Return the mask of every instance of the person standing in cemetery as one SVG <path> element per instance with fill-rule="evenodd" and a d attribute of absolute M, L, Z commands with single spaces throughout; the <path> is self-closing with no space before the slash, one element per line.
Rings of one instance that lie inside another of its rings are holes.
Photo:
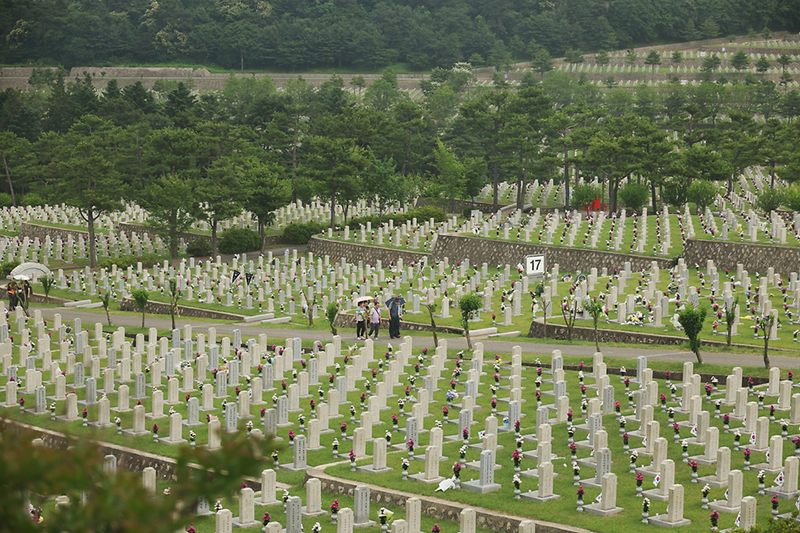
<path fill-rule="evenodd" d="M 359 302 L 355 312 L 356 314 L 356 334 L 358 340 L 362 340 L 366 338 L 366 316 L 367 312 L 366 307 L 366 301 L 361 301 L 363 302 Z"/>
<path fill-rule="evenodd" d="M 23 307 L 25 311 L 26 316 L 30 316 L 28 313 L 28 308 L 32 298 L 33 294 L 32 286 L 28 280 L 24 280 L 22 286 L 22 295 L 24 300 Z"/>
<path fill-rule="evenodd" d="M 370 327 L 369 336 L 373 336 L 374 332 L 374 339 L 378 340 L 378 334 L 380 326 L 381 315 L 380 308 L 380 302 L 375 302 L 374 306 L 370 312 Z"/>
<path fill-rule="evenodd" d="M 16 284 L 12 279 L 7 286 L 7 290 L 9 299 L 9 308 L 12 312 L 15 309 L 19 301 L 17 293 L 17 289 Z"/>
<path fill-rule="evenodd" d="M 394 339 L 396 338 L 400 339 L 400 310 L 401 306 L 399 297 L 394 297 L 389 305 L 389 318 L 390 316 L 389 330 L 390 338 Z"/>

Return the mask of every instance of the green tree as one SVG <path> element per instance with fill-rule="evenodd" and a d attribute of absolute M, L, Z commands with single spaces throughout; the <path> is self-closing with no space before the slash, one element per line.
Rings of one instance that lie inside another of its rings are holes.
<path fill-rule="evenodd" d="M 689 340 L 690 349 L 695 353 L 698 363 L 702 365 L 703 361 L 700 352 L 701 342 L 699 335 L 703 328 L 703 323 L 706 317 L 707 312 L 707 308 L 703 307 L 690 307 L 686 304 L 683 309 L 678 313 L 678 320 L 686 335 Z"/>
<path fill-rule="evenodd" d="M 143 157 L 149 176 L 145 186 L 137 196 L 142 205 L 148 210 L 148 225 L 167 241 L 171 259 L 177 259 L 179 239 L 182 232 L 187 231 L 196 219 L 195 181 L 200 174 L 200 146 L 196 135 L 193 131 L 167 128 L 153 133 L 144 149 Z"/>
<path fill-rule="evenodd" d="M 461 297 L 459 301 L 459 306 L 461 314 L 461 323 L 464 330 L 466 339 L 468 344 L 468 349 L 472 350 L 472 346 L 469 331 L 470 333 L 470 326 L 469 322 L 474 313 L 480 310 L 482 306 L 482 302 L 479 296 L 473 294 L 469 294 Z"/>
<path fill-rule="evenodd" d="M 784 53 L 778 57 L 777 61 L 781 66 L 781 67 L 784 71 L 788 66 L 793 61 L 792 56 Z"/>
<path fill-rule="evenodd" d="M 645 64 L 650 65 L 661 65 L 661 56 L 657 51 L 653 50 L 648 53 L 648 54 L 645 60 Z"/>
<path fill-rule="evenodd" d="M 720 29 L 718 23 L 711 17 L 707 17 L 701 24 L 698 29 L 699 29 L 700 33 L 704 39 L 712 39 L 717 37 L 720 33 Z"/>
<path fill-rule="evenodd" d="M 707 180 L 695 180 L 689 187 L 687 191 L 687 199 L 697 205 L 698 210 L 704 211 L 706 207 L 711 205 L 716 195 L 716 189 L 713 184 L 713 183 Z"/>
<path fill-rule="evenodd" d="M 756 69 L 759 73 L 763 74 L 767 72 L 771 66 L 770 62 L 764 55 L 755 63 Z"/>
<path fill-rule="evenodd" d="M 619 195 L 620 199 L 626 207 L 637 212 L 641 210 L 642 206 L 647 202 L 649 193 L 646 185 L 635 182 L 628 182 L 627 184 L 620 188 Z"/>
<path fill-rule="evenodd" d="M 141 473 L 119 468 L 113 476 L 104 470 L 106 448 L 98 441 L 69 433 L 69 428 L 60 428 L 67 436 L 68 446 L 38 446 L 31 443 L 41 436 L 41 432 L 4 419 L 0 424 L 0 454 L 3 458 L 0 488 L 4 504 L 0 509 L 0 518 L 4 530 L 25 533 L 43 531 L 128 531 L 145 529 L 153 533 L 172 533 L 186 528 L 186 510 L 193 508 L 201 496 L 209 500 L 217 495 L 230 494 L 239 490 L 243 479 L 260 476 L 264 461 L 276 448 L 271 438 L 259 440 L 244 437 L 243 432 L 233 434 L 221 433 L 221 449 L 210 451 L 199 446 L 182 446 L 176 453 L 169 493 L 154 497 L 141 482 Z M 44 507 L 53 494 L 66 496 L 72 504 L 50 509 L 41 524 L 31 519 L 30 504 L 35 508 Z"/>
<path fill-rule="evenodd" d="M 706 73 L 710 73 L 717 70 L 721 64 L 721 60 L 717 54 L 711 54 L 703 59 L 702 64 L 702 70 Z"/>
<path fill-rule="evenodd" d="M 148 303 L 149 297 L 149 292 L 145 289 L 136 289 L 131 292 L 131 296 L 133 297 L 137 309 L 141 310 L 142 314 L 142 328 L 146 327 L 145 326 L 145 313 L 146 307 Z"/>
<path fill-rule="evenodd" d="M 367 85 L 366 81 L 363 75 L 358 75 L 351 77 L 350 85 L 358 89 L 358 97 L 360 98 L 364 89 Z"/>
<path fill-rule="evenodd" d="M 173 331 L 176 327 L 175 318 L 178 313 L 178 302 L 181 296 L 181 292 L 178 286 L 177 280 L 173 279 L 170 279 L 167 285 L 167 290 L 169 298 L 169 307 Z"/>
<path fill-rule="evenodd" d="M 596 346 L 596 350 L 600 352 L 598 330 L 598 325 L 599 317 L 603 314 L 604 308 L 604 304 L 596 298 L 592 299 L 587 299 L 583 305 L 585 311 L 593 318 L 594 338 Z"/>
<path fill-rule="evenodd" d="M 14 182 L 24 176 L 27 167 L 31 162 L 31 146 L 29 140 L 19 137 L 10 131 L 0 132 L 0 159 L 2 159 L 4 174 L 5 172 L 6 180 L 13 207 L 17 205 L 14 187 Z"/>
<path fill-rule="evenodd" d="M 584 63 L 584 58 L 580 51 L 575 49 L 569 48 L 565 53 L 564 59 L 569 63 L 574 64 Z"/>
<path fill-rule="evenodd" d="M 99 298 L 101 302 L 103 308 L 106 314 L 107 318 L 108 325 L 110 326 L 112 325 L 110 313 L 110 307 L 112 300 L 110 291 L 109 291 L 99 293 Z"/>
<path fill-rule="evenodd" d="M 595 62 L 600 65 L 604 66 L 609 64 L 611 59 L 607 51 L 603 50 L 601 50 L 595 57 Z"/>
<path fill-rule="evenodd" d="M 577 185 L 573 188 L 570 204 L 577 209 L 583 209 L 584 207 L 600 197 L 600 192 L 599 187 L 584 183 Z"/>
<path fill-rule="evenodd" d="M 626 55 L 625 58 L 625 63 L 630 66 L 635 66 L 638 61 L 638 54 L 632 50 L 629 50 Z"/>
<path fill-rule="evenodd" d="M 738 71 L 746 70 L 750 63 L 750 59 L 748 55 L 744 51 L 740 50 L 732 56 L 731 61 L 731 65 Z"/>
<path fill-rule="evenodd" d="M 335 321 L 338 315 L 339 311 L 339 307 L 337 303 L 332 302 L 327 305 L 326 311 L 326 317 L 329 323 L 332 335 L 337 335 L 337 329 L 335 325 Z"/>
<path fill-rule="evenodd" d="M 49 295 L 52 289 L 55 285 L 55 277 L 51 274 L 45 274 L 40 280 L 41 285 L 42 285 L 46 300 L 49 304 Z"/>
<path fill-rule="evenodd" d="M 291 197 L 291 187 L 289 182 L 284 176 L 283 169 L 276 163 L 263 162 L 253 158 L 248 158 L 241 167 L 243 186 L 249 191 L 243 202 L 244 208 L 254 214 L 257 219 L 261 245 L 261 252 L 263 256 L 265 249 L 265 235 L 266 227 L 274 221 L 276 210 L 286 205 Z"/>
<path fill-rule="evenodd" d="M 733 326 L 736 321 L 736 311 L 739 305 L 739 298 L 734 299 L 729 307 L 727 303 L 725 305 L 725 315 L 727 330 L 727 346 L 730 347 L 731 346 Z"/>
<path fill-rule="evenodd" d="M 777 209 L 783 204 L 786 196 L 783 189 L 771 188 L 765 188 L 759 195 L 756 204 L 761 210 L 768 214 Z"/>
<path fill-rule="evenodd" d="M 553 69 L 553 60 L 549 53 L 546 49 L 542 48 L 538 50 L 533 58 L 531 65 L 534 71 L 539 72 L 542 78 L 543 78 L 545 74 Z"/>
<path fill-rule="evenodd" d="M 682 52 L 676 51 L 674 51 L 671 56 L 671 60 L 675 65 L 679 65 L 683 60 L 683 56 Z"/>
<path fill-rule="evenodd" d="M 364 149 L 357 146 L 353 138 L 337 138 L 329 136 L 310 136 L 308 140 L 309 152 L 303 167 L 306 178 L 310 180 L 312 189 L 324 198 L 329 199 L 331 206 L 331 216 L 330 225 L 333 229 L 336 224 L 336 204 L 348 204 L 359 196 L 360 188 L 358 177 L 366 164 L 366 155 Z"/>
<path fill-rule="evenodd" d="M 55 184 L 57 198 L 68 205 L 76 207 L 81 218 L 87 223 L 90 263 L 91 268 L 97 267 L 97 257 L 95 237 L 95 221 L 104 214 L 119 210 L 122 206 L 120 200 L 125 195 L 125 187 L 113 162 L 115 158 L 114 149 L 108 143 L 111 136 L 110 125 L 101 121 L 96 117 L 88 115 L 73 125 L 68 134 L 61 139 L 60 152 L 56 157 L 56 170 L 60 177 Z"/>

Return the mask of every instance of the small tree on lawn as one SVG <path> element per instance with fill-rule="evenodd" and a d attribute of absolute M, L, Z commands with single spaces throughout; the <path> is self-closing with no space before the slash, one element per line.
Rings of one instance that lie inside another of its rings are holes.
<path fill-rule="evenodd" d="M 771 329 L 775 322 L 775 316 L 771 314 L 763 315 L 757 322 L 762 330 L 764 339 L 764 347 L 763 358 L 766 370 L 770 368 L 770 361 L 768 353 L 769 339 Z"/>
<path fill-rule="evenodd" d="M 584 303 L 584 309 L 589 313 L 593 320 L 594 331 L 594 335 L 596 346 L 596 350 L 599 352 L 598 324 L 599 318 L 603 312 L 603 303 L 595 298 Z"/>
<path fill-rule="evenodd" d="M 428 310 L 431 324 L 434 343 L 434 346 L 438 346 L 438 339 L 436 330 L 436 326 L 434 316 L 438 309 L 438 304 L 434 302 L 435 303 L 427 303 L 426 306 Z"/>
<path fill-rule="evenodd" d="M 110 326 L 112 325 L 110 315 L 111 292 L 107 291 L 104 293 L 100 293 L 99 298 L 106 313 L 108 324 Z"/>
<path fill-rule="evenodd" d="M 55 277 L 51 274 L 47 274 L 41 278 L 40 282 L 43 288 L 44 294 L 45 292 L 46 302 L 49 303 L 49 294 L 51 290 L 55 284 Z"/>
<path fill-rule="evenodd" d="M 729 310 L 727 305 L 725 306 L 727 330 L 727 346 L 730 347 L 732 338 L 732 328 L 735 321 L 735 314 L 739 304 L 738 296 L 732 303 Z"/>
<path fill-rule="evenodd" d="M 459 301 L 459 305 L 461 313 L 462 323 L 469 350 L 473 350 L 469 333 L 469 321 L 473 313 L 477 312 L 481 307 L 482 303 L 480 297 L 473 295 L 464 295 Z"/>
<path fill-rule="evenodd" d="M 577 314 L 577 302 L 573 300 L 570 302 L 565 299 L 562 303 L 561 310 L 567 329 L 567 340 L 572 341 L 572 333 Z"/>
<path fill-rule="evenodd" d="M 148 290 L 142 289 L 133 290 L 131 294 L 135 302 L 137 309 L 140 309 L 142 312 L 142 328 L 146 327 L 145 326 L 145 309 L 149 299 L 149 295 Z"/>
<path fill-rule="evenodd" d="M 331 329 L 332 335 L 337 335 L 337 330 L 335 325 L 335 321 L 337 317 L 339 310 L 339 306 L 334 301 L 328 304 L 326 311 L 326 316 L 328 320 Z"/>
<path fill-rule="evenodd" d="M 703 323 L 706 317 L 707 309 L 703 307 L 688 307 L 688 304 L 678 315 L 678 320 L 689 340 L 690 349 L 695 353 L 698 363 L 702 365 L 703 361 L 700 352 L 701 340 L 700 342 L 699 335 L 703 328 Z"/>
<path fill-rule="evenodd" d="M 176 280 L 170 279 L 168 284 L 169 304 L 172 326 L 173 331 L 176 327 L 175 322 L 175 318 L 178 313 L 178 302 L 181 296 L 181 292 L 179 288 Z"/>

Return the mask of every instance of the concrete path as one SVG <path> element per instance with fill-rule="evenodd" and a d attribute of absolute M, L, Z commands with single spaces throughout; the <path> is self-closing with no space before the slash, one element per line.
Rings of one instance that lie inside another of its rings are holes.
<path fill-rule="evenodd" d="M 243 336 L 254 336 L 264 333 L 280 344 L 286 337 L 297 337 L 309 341 L 318 340 L 324 343 L 330 342 L 332 336 L 330 332 L 248 325 L 243 323 L 235 324 L 210 321 L 197 321 L 185 322 L 178 320 L 181 328 L 184 323 L 190 323 L 195 331 L 202 332 L 214 326 L 218 334 L 231 335 L 234 329 L 241 329 Z M 560 349 L 563 355 L 583 357 L 590 361 L 595 350 L 594 346 L 547 343 L 518 342 L 514 340 L 500 340 L 478 339 L 484 344 L 485 354 L 510 353 L 513 346 L 520 345 L 523 352 L 549 357 L 552 350 Z M 634 359 L 643 354 L 650 360 L 677 362 L 696 361 L 693 352 L 679 350 L 664 346 L 651 345 L 633 348 L 609 346 L 601 347 L 605 356 Z M 705 363 L 758 368 L 763 366 L 763 358 L 759 355 L 735 353 L 707 352 L 703 354 Z M 70 322 L 79 316 L 84 324 L 106 323 L 105 314 L 68 308 L 42 308 L 42 315 L 50 320 L 57 313 L 61 314 L 62 321 Z M 770 353 L 770 365 L 794 369 L 800 367 L 800 359 L 796 351 L 783 351 Z M 112 321 L 115 326 L 141 327 L 141 317 L 128 315 L 112 315 Z M 146 316 L 146 326 L 167 329 L 171 328 L 170 317 Z M 434 348 L 432 336 L 414 336 L 414 346 Z M 465 338 L 448 338 L 448 347 L 452 349 L 468 349 Z M 355 332 L 351 330 L 339 330 L 344 345 L 356 343 Z M 384 329 L 376 344 L 383 346 L 389 343 L 388 330 Z"/>

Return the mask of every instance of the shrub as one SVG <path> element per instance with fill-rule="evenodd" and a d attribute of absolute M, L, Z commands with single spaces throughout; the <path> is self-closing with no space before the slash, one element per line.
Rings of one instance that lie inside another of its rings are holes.
<path fill-rule="evenodd" d="M 312 236 L 322 232 L 327 226 L 313 221 L 302 224 L 290 224 L 283 230 L 283 240 L 289 244 L 307 244 Z"/>
<path fill-rule="evenodd" d="M 783 204 L 786 196 L 784 190 L 773 188 L 765 188 L 760 194 L 757 200 L 758 207 L 767 213 L 777 209 Z"/>
<path fill-rule="evenodd" d="M 620 198 L 627 208 L 637 211 L 640 211 L 643 205 L 647 203 L 649 194 L 647 186 L 643 184 L 634 182 L 629 182 L 620 189 L 619 194 Z"/>
<path fill-rule="evenodd" d="M 8 262 L 0 264 L 0 279 L 6 279 L 13 269 L 17 267 L 21 263 L 18 261 L 11 261 L 13 262 Z"/>
<path fill-rule="evenodd" d="M 795 184 L 785 190 L 784 204 L 793 211 L 800 211 L 800 185 Z"/>
<path fill-rule="evenodd" d="M 0 193 L 0 208 L 11 207 L 13 203 L 10 195 L 6 193 Z"/>
<path fill-rule="evenodd" d="M 600 192 L 597 186 L 586 184 L 579 184 L 572 189 L 571 204 L 575 209 L 585 209 L 587 205 L 600 197 Z"/>
<path fill-rule="evenodd" d="M 142 263 L 144 267 L 151 267 L 152 265 L 160 263 L 160 258 L 156 255 L 150 254 L 139 256 L 125 256 L 105 258 L 98 262 L 98 269 L 111 269 L 112 265 L 117 265 L 117 268 L 123 269 L 131 266 L 135 267 L 139 261 Z"/>
<path fill-rule="evenodd" d="M 698 209 L 703 210 L 712 203 L 716 194 L 716 188 L 710 181 L 704 180 L 695 180 L 689 187 L 687 193 L 688 200 L 695 203 Z"/>
<path fill-rule="evenodd" d="M 199 257 L 210 256 L 212 252 L 211 247 L 209 241 L 203 238 L 196 238 L 189 243 L 186 250 L 187 254 L 193 257 Z"/>
<path fill-rule="evenodd" d="M 45 199 L 40 195 L 34 192 L 29 192 L 23 196 L 21 205 L 26 206 L 42 206 L 46 204 Z"/>
<path fill-rule="evenodd" d="M 258 233 L 251 230 L 234 228 L 224 232 L 219 244 L 219 252 L 226 254 L 237 254 L 256 250 L 260 250 L 261 244 L 260 237 Z"/>
<path fill-rule="evenodd" d="M 663 189 L 662 201 L 671 206 L 676 207 L 681 207 L 687 203 L 687 188 L 684 180 L 674 178 L 665 182 Z"/>

